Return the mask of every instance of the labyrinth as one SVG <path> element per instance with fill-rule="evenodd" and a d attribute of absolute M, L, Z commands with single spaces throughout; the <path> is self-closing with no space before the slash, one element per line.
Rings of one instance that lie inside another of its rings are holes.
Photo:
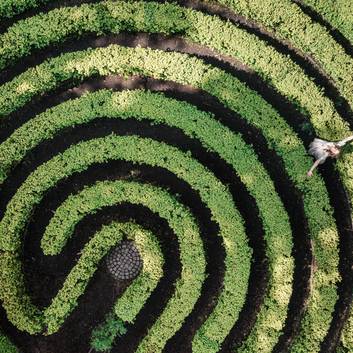
<path fill-rule="evenodd" d="M 329 159 L 309 178 L 306 173 L 314 161 L 307 149 L 315 137 L 335 142 L 353 134 L 353 1 L 347 0 L 181 0 L 174 1 L 72 0 L 0 0 L 0 353 L 192 353 L 317 353 L 353 353 L 353 244 L 351 205 L 353 201 L 353 145 L 347 145 L 339 159 Z"/>

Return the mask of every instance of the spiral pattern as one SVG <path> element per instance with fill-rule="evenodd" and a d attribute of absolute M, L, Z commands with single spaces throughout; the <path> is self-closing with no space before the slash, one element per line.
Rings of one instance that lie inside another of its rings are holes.
<path fill-rule="evenodd" d="M 0 6 L 0 297 L 3 309 L 0 313 L 0 352 L 35 352 L 38 347 L 48 353 L 101 351 L 104 341 L 90 338 L 103 336 L 110 352 L 191 352 L 202 353 L 225 352 L 352 352 L 353 348 L 351 304 L 353 277 L 353 237 L 350 206 L 353 193 L 352 151 L 349 146 L 338 162 L 326 162 L 310 180 L 305 175 L 312 162 L 306 151 L 312 138 L 340 139 L 351 134 L 353 98 L 352 30 L 340 21 L 349 11 L 328 9 L 322 0 L 239 1 L 221 0 L 216 2 L 180 1 L 176 3 L 147 1 L 37 0 L 6 0 Z M 137 277 L 123 283 L 112 279 L 105 266 L 108 254 L 124 240 L 133 241 L 143 262 Z"/>

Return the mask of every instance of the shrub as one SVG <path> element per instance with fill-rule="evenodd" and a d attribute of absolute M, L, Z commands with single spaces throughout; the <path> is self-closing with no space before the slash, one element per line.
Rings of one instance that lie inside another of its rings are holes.
<path fill-rule="evenodd" d="M 91 346 L 97 351 L 107 351 L 111 349 L 113 343 L 115 338 L 125 334 L 127 331 L 123 321 L 112 313 L 110 313 L 106 318 L 105 323 L 93 330 L 92 335 Z"/>

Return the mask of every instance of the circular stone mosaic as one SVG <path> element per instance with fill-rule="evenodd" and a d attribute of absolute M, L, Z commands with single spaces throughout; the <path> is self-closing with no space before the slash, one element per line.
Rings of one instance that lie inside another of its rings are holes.
<path fill-rule="evenodd" d="M 111 274 L 117 279 L 122 280 L 133 279 L 138 275 L 142 268 L 143 263 L 140 255 L 136 247 L 132 241 L 123 241 L 111 251 L 107 258 L 107 266 Z"/>

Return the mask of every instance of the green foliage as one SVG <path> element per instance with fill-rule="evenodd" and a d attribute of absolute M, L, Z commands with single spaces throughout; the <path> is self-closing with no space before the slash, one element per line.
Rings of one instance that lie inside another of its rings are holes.
<path fill-rule="evenodd" d="M 18 87 L 23 87 L 23 82 L 31 82 L 32 87 L 25 94 L 25 100 L 29 99 L 33 94 L 46 91 L 53 88 L 62 81 L 73 77 L 82 79 L 96 73 L 101 75 L 114 74 L 130 75 L 136 73 L 150 75 L 157 78 L 167 78 L 183 84 L 189 84 L 202 89 L 217 97 L 229 108 L 238 112 L 247 120 L 261 129 L 269 144 L 282 157 L 289 176 L 303 194 L 305 208 L 310 230 L 315 243 L 314 250 L 316 258 L 319 264 L 319 269 L 315 274 L 313 283 L 317 289 L 314 293 L 307 315 L 310 325 L 305 324 L 304 337 L 303 342 L 307 342 L 308 346 L 312 347 L 321 341 L 328 327 L 336 296 L 336 291 L 332 284 L 338 282 L 338 253 L 337 246 L 338 238 L 326 190 L 321 180 L 317 175 L 308 182 L 305 176 L 307 170 L 311 162 L 307 155 L 304 147 L 288 125 L 281 118 L 275 110 L 260 97 L 235 78 L 218 69 L 206 65 L 196 58 L 189 58 L 185 55 L 177 53 L 166 53 L 158 51 L 139 48 L 134 49 L 111 46 L 110 47 L 63 55 L 37 67 L 35 74 L 30 70 L 11 83 L 0 99 L 4 102 L 12 90 L 18 92 Z M 23 104 L 23 97 L 20 93 L 7 100 L 14 107 Z M 208 329 L 200 331 L 196 339 L 199 343 L 208 341 L 201 338 L 202 332 L 213 332 Z M 244 180 L 248 179 L 248 185 L 254 183 L 254 175 L 248 173 Z M 218 337 L 219 327 L 214 327 L 214 333 L 210 337 Z M 6 178 L 6 171 L 2 171 L 3 178 Z M 243 160 L 245 168 L 250 165 Z M 231 323 L 223 320 L 225 326 Z M 307 99 L 305 94 L 302 99 Z M 62 172 L 59 168 L 58 175 Z M 109 65 L 105 64 L 108 59 Z"/>
<path fill-rule="evenodd" d="M 108 32 L 117 33 L 124 30 L 131 31 L 173 33 L 177 33 L 198 44 L 210 47 L 223 54 L 236 58 L 255 70 L 280 92 L 293 102 L 297 104 L 306 112 L 311 115 L 313 120 L 325 125 L 326 121 L 335 126 L 332 130 L 336 132 L 335 137 L 340 137 L 341 127 L 337 122 L 333 122 L 333 118 L 338 118 L 338 114 L 334 111 L 332 103 L 326 98 L 321 90 L 307 77 L 303 71 L 287 57 L 279 53 L 273 48 L 267 45 L 256 37 L 237 27 L 216 17 L 209 16 L 199 12 L 177 6 L 173 4 L 162 4 L 138 2 L 131 3 L 106 1 L 98 4 L 85 4 L 79 7 L 56 9 L 45 15 L 39 15 L 20 22 L 11 27 L 7 33 L 0 37 L 3 44 L 0 48 L 0 69 L 15 59 L 30 53 L 35 48 L 43 48 L 51 43 L 56 43 L 62 41 L 69 35 L 80 35 L 86 31 L 99 33 Z M 28 81 L 22 86 L 18 87 L 16 93 L 21 95 L 23 102 L 35 87 Z M 0 102 L 0 116 L 7 113 L 6 106 L 11 105 L 12 100 L 4 96 L 5 107 Z M 344 68 L 345 79 L 341 83 L 352 80 L 348 63 Z M 270 19 L 275 12 L 271 10 L 268 15 Z M 155 66 L 154 73 L 159 72 L 159 67 Z M 51 82 L 43 83 L 43 88 L 48 86 Z M 51 74 L 46 80 L 53 80 Z M 353 92 L 350 85 L 348 92 Z M 135 66 L 135 73 L 139 73 Z M 56 81 L 61 78 L 55 77 Z M 150 15 L 153 11 L 154 16 Z M 329 53 L 328 48 L 325 52 Z"/>
<path fill-rule="evenodd" d="M 91 278 L 96 269 L 99 262 L 106 253 L 121 240 L 123 235 L 134 241 L 143 259 L 143 268 L 141 273 L 117 301 L 115 305 L 115 310 L 124 321 L 132 322 L 134 318 L 141 309 L 147 299 L 153 291 L 162 275 L 162 267 L 163 261 L 161 251 L 157 240 L 153 234 L 132 223 L 123 224 L 114 223 L 103 227 L 84 248 L 80 259 L 66 279 L 62 288 L 51 304 L 44 312 L 48 335 L 56 332 L 59 327 L 77 304 L 78 297 L 83 294 L 90 278 Z M 143 190 L 150 194 L 164 206 L 170 207 L 166 202 L 171 204 L 173 200 L 166 194 L 155 188 L 147 188 L 126 182 L 122 182 L 120 186 L 125 186 L 124 192 L 131 187 L 131 195 L 136 190 L 140 192 Z M 128 300 L 129 302 L 129 314 L 126 315 L 124 309 Z M 117 185 L 116 191 L 118 191 L 119 185 Z M 134 295 L 133 299 L 130 295 Z M 146 204 L 148 208 L 148 201 Z"/>
<path fill-rule="evenodd" d="M 243 141 L 240 135 L 235 134 L 218 122 L 209 114 L 198 110 L 189 104 L 166 98 L 162 95 L 140 91 L 127 91 L 115 93 L 106 90 L 102 90 L 75 100 L 66 102 L 45 112 L 18 129 L 9 141 L 0 146 L 0 152 L 10 161 L 22 159 L 28 151 L 45 138 L 50 138 L 60 129 L 69 126 L 85 123 L 99 116 L 124 119 L 130 117 L 138 119 L 150 119 L 154 122 L 178 127 L 191 137 L 199 139 L 207 148 L 216 152 L 223 158 L 232 165 L 256 200 L 265 226 L 265 235 L 267 243 L 269 260 L 272 264 L 270 271 L 271 275 L 269 282 L 269 294 L 266 300 L 266 310 L 261 311 L 255 330 L 268 332 L 274 325 L 272 319 L 270 324 L 266 319 L 272 311 L 276 313 L 277 324 L 272 336 L 274 342 L 281 331 L 287 314 L 287 306 L 290 298 L 293 273 L 293 261 L 291 257 L 291 231 L 288 218 L 272 184 L 272 182 L 255 156 L 255 152 Z M 57 224 L 51 224 L 47 229 L 42 240 L 42 245 L 45 253 L 57 254 L 66 243 L 58 243 L 58 247 L 50 250 L 48 244 L 55 241 L 54 235 L 57 231 Z M 28 149 L 21 150 L 21 145 Z M 73 233 L 71 228 L 67 234 Z M 246 176 L 254 176 L 250 179 Z"/>
<path fill-rule="evenodd" d="M 129 232 L 127 236 L 129 239 L 133 240 L 139 251 L 143 259 L 143 267 L 142 272 L 130 285 L 119 298 L 115 304 L 114 309 L 116 315 L 126 322 L 133 323 L 135 318 L 142 308 L 147 299 L 156 287 L 163 274 L 163 266 L 164 262 L 161 250 L 158 241 L 152 233 L 151 233 L 146 236 L 146 232 L 137 231 L 135 232 Z"/>
<path fill-rule="evenodd" d="M 102 139 L 98 139 L 76 145 L 39 167 L 22 185 L 9 204 L 1 225 L 1 231 L 7 234 L 8 245 L 12 241 L 16 244 L 21 230 L 32 208 L 38 203 L 46 189 L 62 178 L 76 171 L 86 169 L 91 163 L 102 162 L 116 158 L 156 165 L 166 168 L 190 184 L 193 188 L 199 192 L 202 199 L 210 209 L 213 216 L 220 226 L 220 233 L 227 245 L 226 250 L 226 262 L 227 268 L 224 285 L 226 290 L 222 292 L 221 299 L 207 322 L 208 325 L 214 325 L 218 337 L 227 333 L 234 322 L 238 313 L 244 301 L 249 273 L 250 252 L 245 240 L 244 230 L 238 212 L 234 207 L 231 196 L 225 187 L 208 171 L 192 158 L 174 148 L 148 139 L 144 139 L 133 136 L 121 137 L 113 135 Z M 177 301 L 173 305 L 177 307 L 179 315 L 183 315 L 185 310 L 191 310 L 191 304 L 198 296 L 199 287 L 195 284 L 203 273 L 204 259 L 196 253 L 192 256 L 183 258 L 182 261 L 191 261 L 190 268 L 192 268 L 192 292 L 185 296 L 179 296 Z M 166 320 L 162 314 L 150 331 L 149 338 L 158 337 L 159 344 L 169 338 L 169 330 L 157 329 L 165 321 L 170 322 L 171 318 L 177 319 L 178 315 L 173 315 L 171 309 L 165 311 Z M 64 209 L 57 221 L 63 216 L 65 221 L 62 225 L 60 234 L 66 234 L 79 213 L 72 211 L 68 213 Z M 197 239 L 178 221 L 178 227 L 183 227 L 183 233 L 194 241 Z M 91 207 L 90 203 L 78 202 L 80 212 L 85 213 L 83 207 Z M 228 313 L 229 321 L 224 323 L 224 312 Z M 222 322 L 224 332 L 220 331 L 217 322 Z M 107 201 L 110 193 L 105 193 L 102 201 Z M 174 331 L 180 326 L 181 322 L 172 327 Z M 56 222 L 53 217 L 51 221 L 59 226 L 60 221 Z M 195 251 L 201 247 L 188 246 Z M 174 207 L 172 212 L 176 215 L 178 208 Z M 158 207 L 155 212 L 161 213 Z M 95 201 L 100 202 L 98 197 Z M 182 305 L 178 301 L 183 301 Z"/>
<path fill-rule="evenodd" d="M 314 274 L 312 295 L 299 338 L 294 345 L 293 352 L 316 350 L 327 331 L 337 294 L 334 286 L 339 279 L 337 268 L 338 261 L 337 234 L 325 188 L 319 177 L 306 181 L 304 176 L 309 163 L 302 145 L 291 129 L 269 105 L 234 78 L 217 69 L 201 64 L 199 60 L 178 54 L 163 54 L 157 51 L 135 50 L 112 47 L 65 55 L 39 66 L 0 88 L 0 116 L 4 116 L 22 105 L 38 93 L 44 93 L 70 78 L 82 79 L 94 74 L 143 74 L 193 85 L 215 95 L 228 107 L 238 112 L 251 123 L 261 128 L 269 144 L 283 159 L 289 176 L 303 194 L 305 208 L 314 245 L 314 252 L 319 268 Z M 1 37 L 0 64 L 3 68 L 11 61 L 29 53 L 33 48 L 42 48 L 51 43 L 58 43 L 71 34 L 79 35 L 88 31 L 99 33 L 110 32 L 116 33 L 123 30 L 182 34 L 188 39 L 241 60 L 262 75 L 267 81 L 310 116 L 316 133 L 327 139 L 348 135 L 349 129 L 334 109 L 333 105 L 297 65 L 253 36 L 238 28 L 217 18 L 169 4 L 108 2 L 71 9 L 61 9 L 20 22 L 12 27 L 8 33 Z M 292 260 L 284 255 L 290 250 L 288 219 L 270 181 L 250 148 L 242 146 L 243 141 L 218 124 L 209 122 L 212 118 L 206 115 L 195 124 L 183 121 L 182 127 L 189 136 L 197 135 L 205 146 L 215 151 L 232 164 L 258 203 L 265 229 L 271 266 L 270 289 L 254 330 L 240 352 L 270 351 L 282 328 L 292 278 L 280 278 L 287 270 L 292 271 Z M 300 49 L 314 57 L 334 80 L 337 86 L 352 105 L 352 62 L 318 24 L 313 23 L 293 4 L 286 0 L 258 2 L 223 0 L 224 4 L 233 8 L 236 12 L 259 21 L 283 38 L 288 38 Z M 40 332 L 42 323 L 20 286 L 14 300 L 8 296 L 20 282 L 20 266 L 8 251 L 17 251 L 20 246 L 20 235 L 31 209 L 19 209 L 25 216 L 17 222 L 12 223 L 11 213 L 16 214 L 18 205 L 32 197 L 38 201 L 42 194 L 32 195 L 29 187 L 10 208 L 8 217 L 0 227 L 0 242 L 7 251 L 0 255 L 3 262 L 18 269 L 8 276 L 13 277 L 2 292 L 13 320 L 26 330 Z M 86 111 L 80 116 L 61 116 L 59 108 L 42 115 L 58 122 L 56 126 L 28 124 L 13 135 L 14 140 L 7 141 L 0 153 L 0 184 L 11 169 L 32 148 L 44 138 L 50 138 L 62 127 L 91 120 L 96 114 L 96 110 Z M 196 335 L 193 348 L 202 353 L 216 351 L 226 332 L 233 325 L 237 312 L 229 319 L 219 320 L 224 308 L 220 304 L 216 317 L 212 316 Z M 345 184 L 351 195 L 353 191 L 352 155 L 348 154 L 337 164 Z M 162 114 L 150 96 L 145 103 L 153 117 L 158 112 L 156 121 L 176 126 L 178 122 Z M 242 305 L 246 278 L 241 284 L 240 295 L 234 285 L 229 284 L 231 276 L 225 278 L 225 289 L 240 297 L 231 304 L 237 309 Z M 127 107 L 120 114 L 135 114 L 138 119 L 142 117 L 136 106 L 129 107 L 133 94 L 125 96 Z M 163 338 L 159 340 L 157 333 L 163 329 L 157 325 L 155 339 L 150 339 L 149 344 L 140 349 L 163 346 Z M 229 149 L 214 137 L 217 132 L 235 147 L 233 159 Z M 67 229 L 62 238 L 50 251 L 59 251 L 73 230 Z M 277 245 L 276 251 L 270 252 L 276 240 L 276 226 L 284 232 L 283 242 Z M 287 285 L 284 296 L 279 295 L 275 288 L 283 283 Z M 242 240 L 238 245 L 244 259 L 248 258 Z M 186 116 L 198 117 L 197 111 L 185 110 Z M 92 160 L 93 151 L 87 148 L 87 163 Z M 0 10 L 15 2 L 7 0 L 0 5 Z M 109 98 L 110 93 L 103 92 L 96 100 Z M 69 312 L 75 304 L 74 300 L 63 309 Z M 247 265 L 239 269 L 239 274 L 248 273 Z M 236 264 L 227 258 L 228 271 Z M 6 239 L 4 229 L 9 229 L 12 236 Z M 170 114 L 179 118 L 179 112 L 171 109 Z M 26 320 L 21 315 L 23 308 L 28 311 Z M 44 189 L 55 182 L 47 179 Z M 23 0 L 23 7 L 35 5 Z M 112 114 L 117 107 L 105 108 Z M 348 335 L 346 330 L 344 336 L 345 342 L 349 342 Z M 17 9 L 9 12 L 21 11 L 20 0 Z M 173 165 L 178 171 L 180 167 L 174 160 Z M 214 200 L 215 209 L 221 200 Z M 320 0 L 309 0 L 319 5 Z M 173 317 L 172 309 L 167 314 Z M 204 185 L 197 185 L 203 191 Z M 268 206 L 275 199 L 275 205 Z M 71 103 L 65 107 L 70 110 Z"/>
<path fill-rule="evenodd" d="M 332 26 L 332 27 L 337 29 L 353 44 L 353 2 L 350 0 L 305 0 L 305 4 L 309 5 L 329 22 Z"/>
<path fill-rule="evenodd" d="M 47 334 L 51 334 L 57 331 L 66 318 L 77 305 L 77 300 L 84 292 L 89 280 L 93 275 L 96 270 L 98 265 L 101 260 L 113 246 L 115 246 L 122 238 L 124 230 L 124 226 L 114 225 L 110 227 L 103 227 L 101 231 L 92 239 L 88 243 L 84 248 L 80 258 L 65 280 L 64 284 L 52 301 L 49 307 L 44 310 L 44 319 L 47 329 Z"/>
<path fill-rule="evenodd" d="M 115 338 L 124 335 L 127 331 L 123 321 L 113 313 L 109 313 L 106 318 L 104 323 L 99 326 L 93 330 L 92 335 L 91 342 L 91 346 L 97 351 L 108 351 L 112 346 Z"/>
<path fill-rule="evenodd" d="M 242 15 L 248 19 L 253 19 L 282 39 L 287 40 L 296 48 L 313 58 L 333 80 L 340 92 L 348 101 L 351 107 L 353 107 L 353 76 L 350 74 L 353 70 L 353 59 L 345 53 L 343 49 L 329 34 L 327 30 L 302 12 L 298 6 L 289 0 L 279 0 L 275 1 L 271 0 L 258 1 L 236 0 L 218 0 L 217 2 L 222 4 L 232 9 L 238 14 Z M 336 5 L 340 18 L 346 10 L 352 10 L 352 2 L 349 0 L 339 0 Z M 331 3 L 336 2 L 333 0 L 317 0 L 326 4 L 326 8 L 331 8 Z M 258 59 L 258 55 L 252 57 Z M 349 28 L 349 21 L 347 25 Z"/>
<path fill-rule="evenodd" d="M 0 352 L 3 353 L 19 353 L 18 349 L 14 346 L 10 340 L 0 331 Z"/>
<path fill-rule="evenodd" d="M 112 46 L 111 47 L 72 54 L 66 54 L 48 63 L 44 63 L 37 68 L 35 76 L 29 71 L 19 77 L 19 81 L 12 84 L 14 89 L 26 81 L 33 85 L 26 99 L 36 92 L 53 88 L 62 80 L 67 79 L 73 75 L 82 78 L 97 72 L 104 75 L 110 73 L 131 74 L 135 72 L 151 74 L 158 78 L 168 78 L 184 84 L 190 84 L 204 89 L 217 97 L 232 109 L 240 112 L 242 116 L 262 129 L 271 146 L 283 157 L 289 176 L 304 194 L 304 201 L 311 231 L 316 240 L 315 255 L 322 266 L 317 276 L 320 280 L 319 284 L 325 294 L 327 285 L 331 292 L 327 297 L 327 301 L 320 300 L 313 308 L 316 313 L 331 315 L 323 307 L 333 310 L 335 299 L 335 290 L 331 284 L 338 280 L 337 262 L 338 264 L 337 237 L 331 211 L 324 186 L 318 177 L 314 177 L 310 182 L 310 189 L 305 178 L 305 173 L 310 164 L 304 148 L 288 126 L 270 106 L 236 79 L 218 69 L 209 67 L 193 57 L 188 59 L 186 55 L 141 49 L 131 49 Z M 316 336 L 308 333 L 316 342 L 320 341 L 324 331 L 319 329 Z M 328 325 L 329 319 L 314 320 L 319 326 Z M 19 104 L 23 98 L 19 95 L 10 103 L 14 106 Z M 119 60 L 110 60 L 110 69 L 104 63 L 107 58 L 119 58 Z M 250 185 L 253 181 L 253 175 L 248 174 L 247 178 Z M 323 242 L 323 233 L 329 239 L 332 245 L 328 245 L 327 240 Z M 316 208 L 316 204 L 326 204 L 325 208 Z M 326 276 L 320 271 L 325 268 Z M 243 167 L 248 167 L 249 163 L 245 163 Z M 278 336 L 278 329 L 273 337 Z M 212 330 L 206 330 L 201 332 L 212 332 Z M 55 74 L 50 74 L 54 68 Z M 219 327 L 214 327 L 216 333 Z"/>
<path fill-rule="evenodd" d="M 42 319 L 40 316 L 40 311 L 32 304 L 23 284 L 24 280 L 20 258 L 16 255 L 6 252 L 0 252 L 0 281 L 1 285 L 0 290 L 0 299 L 3 303 L 3 305 L 7 312 L 8 319 L 11 321 L 16 323 L 17 328 L 24 330 L 31 334 L 40 333 L 43 329 Z"/>
<path fill-rule="evenodd" d="M 2 20 L 2 18 L 10 18 L 32 8 L 36 8 L 42 4 L 49 2 L 49 0 L 1 0 L 0 5 L 0 20 Z"/>
<path fill-rule="evenodd" d="M 204 278 L 204 269 L 205 263 L 201 240 L 198 229 L 189 212 L 183 209 L 179 203 L 171 199 L 169 195 L 154 187 L 139 184 L 117 181 L 119 182 L 100 182 L 76 195 L 69 197 L 58 209 L 51 220 L 50 225 L 62 223 L 55 231 L 53 243 L 64 233 L 68 225 L 75 224 L 87 214 L 91 214 L 103 207 L 126 201 L 142 204 L 169 221 L 171 227 L 178 236 L 182 266 L 182 272 L 181 279 L 175 283 L 177 292 L 169 302 L 173 314 L 174 330 L 182 324 L 186 312 L 190 311 L 199 295 L 199 291 Z M 61 312 L 62 306 L 70 300 L 74 286 L 69 283 L 69 279 L 74 271 L 72 271 L 49 309 L 45 311 L 48 322 L 52 321 L 53 312 Z M 161 323 L 163 329 L 158 336 L 168 335 L 168 329 L 162 314 L 158 319 Z M 47 326 L 52 328 L 53 333 L 55 329 L 55 323 Z M 91 259 L 93 255 L 89 254 L 84 258 Z M 80 276 L 76 276 L 82 281 L 82 270 Z M 102 243 L 97 237 L 97 245 Z M 65 220 L 61 217 L 70 214 Z M 105 145 L 102 141 L 101 147 Z M 158 209 L 163 206 L 163 210 Z M 108 235 L 107 239 L 112 237 Z"/>
<path fill-rule="evenodd" d="M 238 14 L 256 21 L 261 25 L 269 29 L 279 37 L 290 42 L 294 46 L 306 54 L 314 57 L 322 66 L 327 73 L 334 79 L 337 86 L 353 106 L 352 85 L 352 78 L 350 74 L 353 68 L 353 61 L 320 24 L 313 22 L 294 4 L 288 0 L 273 1 L 269 0 L 262 1 L 232 0 L 218 0 L 217 2 L 231 8 Z M 353 7 L 351 0 L 307 0 L 306 2 L 311 5 L 352 41 Z M 179 33 L 179 21 L 169 21 L 175 18 L 176 11 L 169 7 L 166 13 L 159 15 L 154 3 L 140 6 L 145 13 L 138 12 L 128 3 L 123 4 L 125 14 L 133 14 L 136 19 L 146 23 L 153 22 L 158 22 L 150 27 L 150 32 L 159 31 L 165 32 L 165 25 L 170 29 L 175 28 L 175 32 Z M 89 17 L 102 25 L 101 30 L 119 29 L 119 25 L 113 25 L 114 17 L 120 14 L 121 10 L 117 4 L 107 1 L 96 5 L 97 13 Z M 0 16 L 9 17 L 21 12 L 28 8 L 36 7 L 49 0 L 3 0 L 0 6 Z M 76 10 L 77 14 L 74 18 L 80 20 L 87 16 L 85 5 Z M 65 23 L 66 16 L 55 16 L 56 13 L 54 9 L 52 21 Z M 103 18 L 99 14 L 106 12 L 105 5 L 112 15 L 111 19 Z M 130 17 L 122 21 L 130 27 L 133 21 Z M 223 29 L 221 26 L 216 34 L 221 34 Z"/>

